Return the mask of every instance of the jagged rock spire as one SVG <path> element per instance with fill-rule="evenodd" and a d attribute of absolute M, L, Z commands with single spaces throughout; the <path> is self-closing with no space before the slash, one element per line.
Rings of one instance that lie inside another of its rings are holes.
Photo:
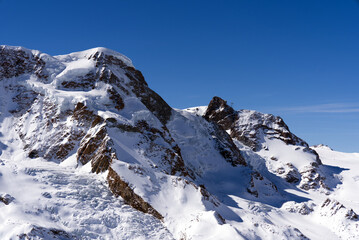
<path fill-rule="evenodd" d="M 216 97 L 213 97 L 209 104 L 205 114 L 204 117 L 205 119 L 210 120 L 215 122 L 225 129 L 227 129 L 231 127 L 231 126 L 234 122 L 236 120 L 235 111 L 232 107 L 228 105 L 226 101 L 219 97 L 215 96 Z"/>

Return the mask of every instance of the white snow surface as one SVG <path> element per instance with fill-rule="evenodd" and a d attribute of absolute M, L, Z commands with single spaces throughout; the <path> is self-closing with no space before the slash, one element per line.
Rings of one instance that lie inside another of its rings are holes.
<path fill-rule="evenodd" d="M 76 52 L 64 55 L 59 55 L 54 57 L 62 61 L 68 61 L 70 58 L 72 62 L 73 61 L 77 59 L 84 59 L 82 60 L 88 59 L 96 53 L 99 53 L 112 56 L 119 59 L 125 63 L 127 65 L 131 67 L 134 67 L 132 63 L 131 59 L 122 54 L 107 48 L 101 47 L 98 47 L 94 48 L 83 51 Z"/>

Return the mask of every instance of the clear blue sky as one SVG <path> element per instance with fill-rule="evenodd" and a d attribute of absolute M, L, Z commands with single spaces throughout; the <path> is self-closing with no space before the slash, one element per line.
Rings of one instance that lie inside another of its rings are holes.
<path fill-rule="evenodd" d="M 130 57 L 138 69 L 142 71 L 151 88 L 158 92 L 172 107 L 181 108 L 207 104 L 214 95 L 224 98 L 237 109 L 253 109 L 282 116 L 293 132 L 311 144 L 325 143 L 337 150 L 359 153 L 359 2 L 355 0 L 230 0 L 227 1 L 169 0 L 158 1 L 154 0 L 112 0 L 93 1 L 71 0 L 52 1 L 46 0 L 0 0 L 0 44 L 18 45 L 55 55 L 101 46 L 113 49 Z"/>

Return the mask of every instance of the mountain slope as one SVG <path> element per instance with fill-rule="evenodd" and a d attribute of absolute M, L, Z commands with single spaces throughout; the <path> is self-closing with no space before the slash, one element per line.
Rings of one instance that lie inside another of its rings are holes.
<path fill-rule="evenodd" d="M 214 97 L 208 106 L 183 110 L 173 109 L 157 94 L 149 88 L 142 75 L 127 57 L 108 49 L 99 48 L 53 57 L 41 52 L 20 47 L 0 46 L 0 53 L 0 195 L 1 239 L 216 239 L 320 239 L 318 233 L 325 233 L 330 238 L 355 239 L 358 235 L 356 211 L 356 197 L 352 195 L 353 200 L 344 200 L 341 185 L 350 190 L 354 184 L 345 173 L 346 168 L 332 166 L 327 163 L 336 153 L 318 151 L 293 134 L 281 118 L 248 110 L 235 111 L 220 98 Z M 349 167 L 354 170 L 356 166 L 354 160 Z M 348 158 L 359 159 L 355 154 Z M 334 206 L 342 206 L 335 210 Z"/>

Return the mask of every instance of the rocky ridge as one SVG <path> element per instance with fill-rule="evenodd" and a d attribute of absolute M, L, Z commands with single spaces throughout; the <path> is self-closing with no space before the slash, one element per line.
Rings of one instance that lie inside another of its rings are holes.
<path fill-rule="evenodd" d="M 277 168 L 272 170 L 273 173 L 283 178 L 290 183 L 300 183 L 300 187 L 306 190 L 320 187 L 324 188 L 328 188 L 325 183 L 325 177 L 319 168 L 322 163 L 316 151 L 310 148 L 308 144 L 297 136 L 290 132 L 289 128 L 285 123 L 282 118 L 274 116 L 270 114 L 263 114 L 255 111 L 247 110 L 242 110 L 236 111 L 228 105 L 226 101 L 218 97 L 214 97 L 209 104 L 204 114 L 204 118 L 219 125 L 223 129 L 228 132 L 231 138 L 248 147 L 257 152 L 263 151 L 272 152 L 269 147 L 271 140 L 278 140 L 286 145 L 295 147 L 295 151 L 301 151 L 307 154 L 310 159 L 306 166 L 304 166 L 299 169 L 290 162 L 282 162 L 282 164 L 277 164 Z M 271 162 L 281 162 L 281 158 L 274 156 L 277 154 L 269 155 L 267 152 L 264 156 L 268 157 Z"/>

